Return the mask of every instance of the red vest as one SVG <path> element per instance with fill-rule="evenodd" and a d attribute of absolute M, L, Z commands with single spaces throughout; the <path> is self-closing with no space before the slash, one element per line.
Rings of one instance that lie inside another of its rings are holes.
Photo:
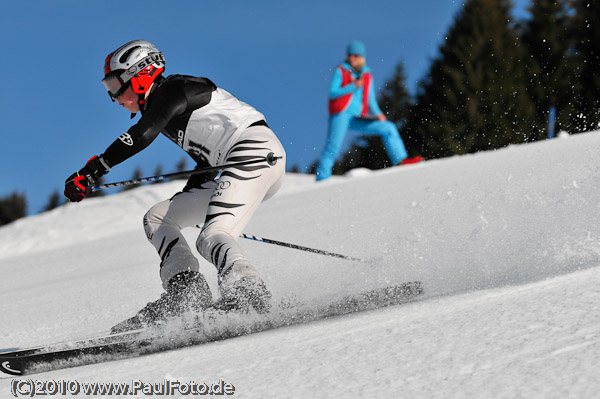
<path fill-rule="evenodd" d="M 329 99 L 329 111 L 330 115 L 341 113 L 347 108 L 351 101 L 354 93 L 350 93 L 334 99 Z M 369 89 L 372 77 L 371 72 L 366 72 L 362 74 L 364 82 L 363 87 L 362 111 L 361 116 L 365 117 L 368 113 L 368 107 Z M 342 74 L 342 88 L 352 83 L 352 72 L 343 68 L 342 66 L 338 66 Z"/>

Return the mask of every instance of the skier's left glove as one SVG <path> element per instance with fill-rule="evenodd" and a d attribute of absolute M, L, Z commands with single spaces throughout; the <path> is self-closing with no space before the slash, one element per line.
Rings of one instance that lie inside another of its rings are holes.
<path fill-rule="evenodd" d="M 93 156 L 81 170 L 68 177 L 65 182 L 65 189 L 64 194 L 66 199 L 73 202 L 78 202 L 87 197 L 91 191 L 92 187 L 96 180 L 108 172 L 110 169 L 107 164 L 103 161 L 101 157 Z"/>

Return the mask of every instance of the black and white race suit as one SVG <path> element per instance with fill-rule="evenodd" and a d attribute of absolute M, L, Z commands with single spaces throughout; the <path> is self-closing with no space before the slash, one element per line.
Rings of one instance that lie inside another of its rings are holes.
<path fill-rule="evenodd" d="M 221 291 L 226 290 L 229 285 L 247 275 L 258 275 L 257 270 L 248 260 L 237 243 L 237 238 L 262 201 L 271 197 L 282 185 L 285 172 L 285 152 L 279 140 L 267 125 L 264 115 L 205 78 L 177 75 L 172 75 L 165 79 L 158 79 L 146 101 L 145 108 L 139 121 L 110 145 L 100 159 L 111 168 L 148 146 L 161 132 L 190 155 L 199 166 L 217 166 L 264 157 L 271 153 L 280 158 L 274 165 L 264 162 L 224 169 L 215 181 L 215 175 L 192 175 L 183 190 L 172 197 L 153 206 L 144 217 L 144 227 L 148 238 L 161 257 L 160 274 L 164 287 L 174 275 L 184 271 L 200 271 L 199 263 L 180 231 L 186 227 L 203 225 L 195 245 L 199 253 L 217 268 Z"/>

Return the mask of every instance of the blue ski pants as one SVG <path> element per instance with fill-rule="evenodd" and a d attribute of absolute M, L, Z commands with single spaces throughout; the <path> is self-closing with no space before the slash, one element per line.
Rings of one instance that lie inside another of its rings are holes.
<path fill-rule="evenodd" d="M 396 165 L 408 156 L 405 146 L 394 123 L 390 121 L 383 121 L 367 119 L 355 117 L 347 113 L 341 113 L 330 116 L 328 135 L 326 145 L 319 160 L 316 172 L 316 180 L 318 181 L 330 178 L 335 160 L 341 148 L 346 134 L 348 130 L 352 130 L 369 135 L 377 135 L 381 136 L 388 155 L 393 165 Z"/>

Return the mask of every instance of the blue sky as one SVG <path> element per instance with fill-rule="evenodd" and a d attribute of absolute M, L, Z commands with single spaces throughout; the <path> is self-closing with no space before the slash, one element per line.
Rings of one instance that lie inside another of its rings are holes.
<path fill-rule="evenodd" d="M 132 2 L 85 2 L 73 0 L 23 1 L 5 3 L 0 19 L 1 69 L 4 95 L 0 97 L 3 144 L 0 148 L 0 197 L 16 191 L 26 194 L 30 215 L 39 212 L 55 189 L 62 193 L 65 178 L 83 166 L 91 156 L 99 154 L 132 124 L 128 112 L 110 102 L 101 81 L 105 56 L 127 41 L 140 38 L 151 41 L 164 53 L 167 63 L 166 74 L 178 73 L 209 77 L 217 84 L 262 111 L 286 148 L 288 164 L 306 168 L 316 160 L 324 146 L 327 126 L 327 92 L 332 69 L 344 58 L 345 46 L 351 40 L 359 39 L 367 45 L 367 62 L 373 69 L 377 88 L 391 78 L 398 62 L 404 63 L 409 91 L 414 92 L 417 81 L 422 79 L 463 1 L 454 0 L 386 1 L 246 1 L 242 0 L 216 1 L 189 0 Z M 173 172 L 185 153 L 161 135 L 150 147 L 116 167 L 106 177 L 106 182 L 130 179 L 136 168 L 141 168 L 145 177 L 153 174 L 160 164 L 164 173 Z M 515 0 L 515 15 L 523 16 L 529 0 Z M 351 132 L 345 141 L 348 145 L 357 136 Z"/>

